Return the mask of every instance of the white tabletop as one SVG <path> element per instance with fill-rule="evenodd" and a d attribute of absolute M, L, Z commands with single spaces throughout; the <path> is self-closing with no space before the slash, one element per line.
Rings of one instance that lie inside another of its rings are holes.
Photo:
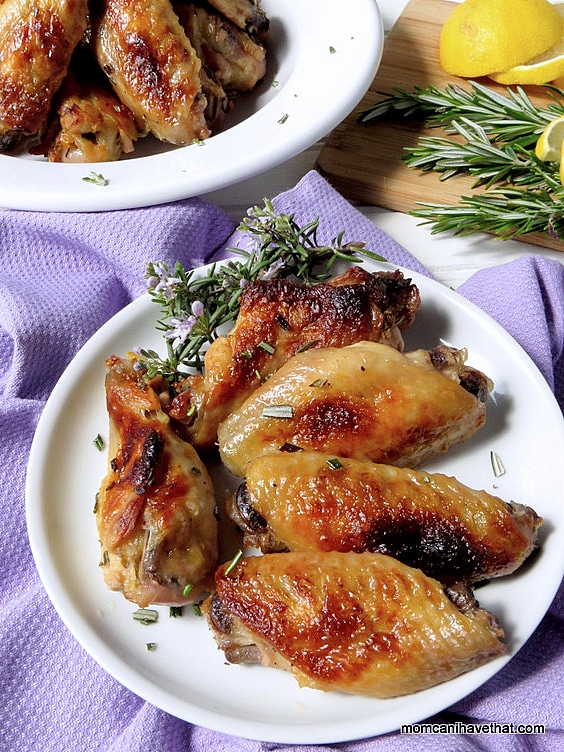
<path fill-rule="evenodd" d="M 459 238 L 445 234 L 432 236 L 429 228 L 418 225 L 419 220 L 402 213 L 389 211 L 378 207 L 362 205 L 358 207 L 377 226 L 386 232 L 423 263 L 438 280 L 455 289 L 478 269 L 489 267 L 517 259 L 528 254 L 540 254 L 564 263 L 564 254 L 517 241 L 501 241 L 484 234 L 475 235 L 468 238 Z M 322 147 L 321 141 L 296 157 L 267 172 L 230 187 L 207 194 L 203 197 L 220 206 L 237 221 L 241 219 L 249 206 L 261 204 L 264 198 L 274 196 L 293 187 L 314 165 Z M 378 0 L 385 30 L 389 31 L 408 0 Z"/>

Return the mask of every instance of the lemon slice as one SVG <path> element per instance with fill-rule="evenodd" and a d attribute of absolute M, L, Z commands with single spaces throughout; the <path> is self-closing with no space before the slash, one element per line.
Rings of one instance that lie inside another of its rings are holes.
<path fill-rule="evenodd" d="M 535 148 L 535 155 L 540 159 L 544 161 L 561 161 L 562 146 L 564 143 L 564 115 L 549 122 L 537 141 Z"/>
<path fill-rule="evenodd" d="M 490 74 L 489 77 L 500 84 L 507 85 L 541 85 L 555 80 L 564 76 L 564 39 L 544 53 L 530 60 L 525 64 L 516 66 L 504 72 Z"/>

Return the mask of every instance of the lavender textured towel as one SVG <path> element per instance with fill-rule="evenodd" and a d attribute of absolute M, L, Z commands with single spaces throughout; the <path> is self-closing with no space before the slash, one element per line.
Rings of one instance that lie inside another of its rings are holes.
<path fill-rule="evenodd" d="M 42 588 L 27 541 L 24 511 L 24 485 L 28 452 L 41 411 L 57 379 L 80 346 L 104 322 L 144 290 L 143 273 L 145 260 L 161 260 L 194 266 L 220 256 L 235 226 L 217 209 L 196 198 L 165 206 L 104 214 L 38 214 L 8 211 L 0 214 L 0 588 L 0 748 L 5 752 L 255 752 L 289 747 L 231 737 L 187 724 L 142 701 L 105 673 L 78 644 L 60 620 Z M 531 736 L 403 736 L 399 734 L 325 747 L 292 747 L 295 751 L 341 749 L 356 752 L 397 752 L 414 749 L 437 752 L 463 752 L 467 750 L 563 750 L 564 744 L 564 593 L 561 589 L 544 621 L 519 654 L 487 684 L 437 718 L 442 720 L 545 723 L 547 734 Z M 535 256 L 476 274 L 460 291 L 497 319 L 527 350 L 564 406 L 564 266 Z M 426 273 L 417 261 L 363 217 L 315 173 L 310 173 L 292 190 L 276 198 L 274 205 L 304 221 L 320 216 L 320 240 L 328 241 L 344 228 L 346 240 L 363 240 L 393 263 Z"/>

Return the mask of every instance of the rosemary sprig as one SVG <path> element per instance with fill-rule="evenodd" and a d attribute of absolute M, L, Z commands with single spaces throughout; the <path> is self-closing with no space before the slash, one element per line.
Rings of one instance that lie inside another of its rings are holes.
<path fill-rule="evenodd" d="M 231 248 L 227 249 L 242 258 L 229 260 L 221 264 L 213 264 L 203 275 L 195 270 L 188 271 L 178 262 L 172 271 L 164 262 L 151 262 L 146 265 L 145 275 L 149 296 L 160 306 L 161 315 L 156 327 L 163 332 L 167 346 L 167 357 L 162 358 L 153 350 L 138 349 L 139 365 L 150 379 L 160 374 L 172 383 L 191 369 L 202 370 L 205 350 L 216 337 L 221 326 L 234 320 L 238 314 L 242 290 L 252 281 L 277 277 L 294 277 L 309 285 L 330 277 L 336 261 L 342 260 L 353 263 L 361 263 L 364 257 L 383 261 L 381 256 L 368 250 L 362 242 L 343 242 L 344 233 L 340 233 L 329 245 L 320 245 L 317 238 L 319 217 L 301 227 L 295 220 L 293 215 L 278 214 L 270 201 L 265 200 L 264 208 L 256 207 L 245 217 L 238 229 L 251 237 L 253 249 Z"/>
<path fill-rule="evenodd" d="M 417 202 L 419 208 L 408 213 L 431 225 L 433 234 L 449 231 L 462 236 L 486 231 L 501 239 L 513 238 L 533 232 L 544 233 L 555 239 L 564 239 L 564 189 L 560 179 L 558 162 L 543 162 L 535 156 L 534 146 L 549 121 L 564 114 L 564 91 L 552 86 L 545 87 L 552 100 L 544 107 L 536 107 L 521 88 L 508 89 L 506 95 L 475 82 L 469 82 L 469 90 L 450 84 L 443 91 L 434 86 L 414 88 L 411 93 L 397 89 L 383 100 L 360 114 L 359 121 L 367 124 L 381 117 L 395 113 L 408 117 L 417 117 L 432 127 L 439 127 L 452 138 L 422 136 L 414 147 L 406 147 L 403 159 L 409 167 L 438 173 L 442 181 L 461 174 L 471 175 L 475 180 L 472 187 L 485 189 L 475 195 L 461 197 L 458 205 Z"/>
<path fill-rule="evenodd" d="M 536 107 L 522 88 L 508 89 L 506 95 L 474 81 L 469 81 L 469 88 L 465 89 L 455 84 L 448 84 L 443 91 L 435 86 L 415 87 L 411 93 L 398 88 L 390 95 L 383 94 L 386 98 L 361 112 L 358 119 L 360 123 L 368 124 L 373 121 L 394 113 L 423 120 L 431 127 L 442 127 L 446 133 L 454 132 L 451 123 L 465 117 L 480 126 L 496 141 L 510 142 L 524 136 L 533 144 L 549 122 L 564 113 L 564 92 L 553 86 L 546 86 L 552 100 L 544 109 Z"/>
<path fill-rule="evenodd" d="M 556 240 L 564 238 L 564 213 L 561 208 L 564 197 L 564 190 L 557 196 L 546 191 L 533 192 L 522 189 L 505 188 L 492 190 L 472 196 L 462 196 L 459 205 L 453 206 L 434 203 L 421 203 L 421 208 L 409 213 L 424 220 L 421 224 L 432 224 L 431 233 L 452 232 L 459 236 L 467 236 L 480 232 L 488 232 L 501 239 L 509 239 L 535 232 L 544 233 Z"/>

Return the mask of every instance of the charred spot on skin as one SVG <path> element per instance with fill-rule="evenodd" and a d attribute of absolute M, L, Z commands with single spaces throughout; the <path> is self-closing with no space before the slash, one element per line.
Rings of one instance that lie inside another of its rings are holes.
<path fill-rule="evenodd" d="M 233 617 L 227 610 L 221 600 L 220 596 L 216 592 L 211 598 L 209 608 L 209 617 L 212 624 L 219 633 L 229 635 L 233 629 Z"/>
<path fill-rule="evenodd" d="M 476 397 L 480 402 L 485 403 L 493 386 L 491 381 L 480 372 L 474 369 L 469 368 L 463 370 L 460 374 L 460 385 L 468 392 Z"/>
<path fill-rule="evenodd" d="M 479 553 L 479 547 L 466 537 L 462 531 L 439 517 L 428 515 L 425 519 L 399 518 L 392 520 L 379 519 L 367 535 L 365 544 L 370 551 L 389 555 L 410 566 L 422 569 L 428 575 L 447 582 L 470 579 L 488 563 Z M 444 574 L 449 571 L 448 577 Z"/>
<path fill-rule="evenodd" d="M 245 526 L 247 532 L 251 532 L 255 533 L 267 529 L 267 523 L 264 517 L 258 512 L 253 507 L 249 497 L 248 488 L 246 483 L 242 483 L 237 489 L 236 498 L 236 506 L 239 514 L 240 520 Z"/>
<path fill-rule="evenodd" d="M 164 442 L 161 436 L 153 428 L 148 434 L 143 444 L 141 456 L 136 463 L 132 473 L 132 480 L 136 494 L 144 494 L 146 490 L 154 481 L 154 476 L 156 467 L 164 447 Z"/>

